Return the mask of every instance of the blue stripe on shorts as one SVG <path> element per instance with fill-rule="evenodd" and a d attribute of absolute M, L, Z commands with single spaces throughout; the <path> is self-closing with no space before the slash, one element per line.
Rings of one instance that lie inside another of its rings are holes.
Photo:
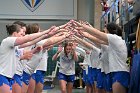
<path fill-rule="evenodd" d="M 31 77 L 32 76 L 24 71 L 23 72 L 23 82 L 27 85 L 29 85 L 29 81 Z"/>
<path fill-rule="evenodd" d="M 37 70 L 35 74 L 35 79 L 36 83 L 40 83 L 39 82 L 43 84 L 44 82 L 45 71 Z"/>
<path fill-rule="evenodd" d="M 13 78 L 14 78 L 13 82 L 16 83 L 14 82 L 18 83 L 18 85 L 22 87 L 22 76 L 15 74 Z"/>

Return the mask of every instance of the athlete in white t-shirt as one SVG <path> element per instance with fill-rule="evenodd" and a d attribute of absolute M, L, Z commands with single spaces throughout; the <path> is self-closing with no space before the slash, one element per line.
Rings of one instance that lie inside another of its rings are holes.
<path fill-rule="evenodd" d="M 21 27 L 22 26 L 20 26 L 16 24 L 11 24 L 13 25 L 8 25 L 6 26 L 7 30 L 7 32 L 9 35 L 10 36 L 2 40 L 0 48 L 1 52 L 0 50 L 0 59 L 1 57 L 0 64 L 1 64 L 0 67 L 0 79 L 2 80 L 0 86 L 0 92 L 3 93 L 8 93 L 6 92 L 10 93 L 10 84 L 9 80 L 12 79 L 16 71 L 17 64 L 16 63 L 16 57 L 15 50 L 16 46 L 23 44 L 27 42 L 35 39 L 43 35 L 47 36 L 46 34 L 51 30 L 47 30 L 40 33 L 28 35 L 23 37 L 21 37 L 23 33 L 24 35 L 25 33 Z"/>
<path fill-rule="evenodd" d="M 109 92 L 107 93 L 112 93 L 112 82 L 111 78 L 112 80 L 111 74 L 109 68 L 109 58 L 108 54 L 109 50 L 108 52 L 108 46 L 106 45 L 101 45 L 101 49 L 102 53 L 100 60 L 101 61 L 103 65 L 102 64 L 104 71 L 105 74 L 104 79 L 104 87 L 105 91 Z"/>
<path fill-rule="evenodd" d="M 20 59 L 24 59 L 28 58 L 29 60 L 29 56 L 31 59 L 32 53 L 28 52 L 24 53 L 24 57 L 23 54 L 23 52 L 24 48 L 19 49 L 18 46 L 16 50 L 15 53 L 16 51 L 17 61 L 17 67 L 16 72 L 13 78 L 12 91 L 12 93 L 21 93 L 22 79 L 22 75 L 23 69 L 22 64 L 23 66 L 23 61 Z M 20 21 L 16 21 L 12 24 L 16 24 L 20 25 L 23 30 L 24 33 L 22 34 L 24 37 L 26 30 L 26 24 Z M 26 53 L 26 57 L 25 55 Z"/>
<path fill-rule="evenodd" d="M 64 47 L 64 51 L 63 48 L 59 46 L 58 49 L 57 53 L 53 56 L 53 60 L 56 60 L 60 55 L 60 64 L 58 77 L 60 85 L 61 91 L 63 93 L 63 92 L 66 93 L 68 90 L 68 93 L 72 93 L 73 84 L 75 77 L 75 61 L 79 60 L 78 59 L 78 57 L 75 51 L 72 43 L 67 43 L 69 42 L 65 43 Z"/>
<path fill-rule="evenodd" d="M 86 86 L 86 91 L 87 93 L 91 93 L 93 84 L 94 84 L 91 79 L 92 79 L 91 75 L 91 71 L 90 67 L 91 69 L 91 64 L 90 55 L 91 51 L 86 50 L 82 50 L 85 51 L 80 54 L 84 57 L 83 63 L 79 63 L 79 64 L 83 69 L 83 80 Z M 81 50 L 83 49 L 79 49 L 77 46 L 76 48 L 76 52 L 77 50 Z"/>
<path fill-rule="evenodd" d="M 109 53 L 108 51 L 109 55 L 109 69 L 111 73 L 113 82 L 112 80 L 113 86 L 112 84 L 113 93 L 126 93 L 127 87 L 128 89 L 129 79 L 129 67 L 128 67 L 126 62 L 127 58 L 127 48 L 125 42 L 122 38 L 122 30 L 119 26 L 114 23 L 111 23 L 107 24 L 106 28 L 106 32 L 108 33 L 104 33 L 92 27 L 85 24 L 81 24 L 77 22 L 73 22 L 76 24 L 82 27 L 84 28 L 82 29 L 87 29 L 84 31 L 87 31 L 89 33 L 87 38 L 92 38 L 92 40 L 94 35 L 94 41 L 98 42 L 99 44 L 103 44 L 108 45 Z"/>
<path fill-rule="evenodd" d="M 32 54 L 37 52 L 39 48 L 40 47 L 35 48 L 31 51 L 27 51 L 23 53 L 24 55 L 20 57 L 20 54 L 17 53 L 23 52 L 20 50 L 24 50 L 22 49 L 18 49 L 20 48 L 28 46 L 33 44 L 37 42 L 45 37 L 46 37 L 46 35 L 42 35 L 44 36 L 41 36 L 38 38 L 30 42 L 25 43 L 19 46 L 18 47 L 16 51 L 15 51 L 17 55 L 19 55 L 18 57 L 21 59 L 19 60 L 18 58 L 17 62 L 17 65 L 16 72 L 13 78 L 14 83 L 12 85 L 12 89 L 13 87 L 12 92 L 15 93 L 20 93 L 21 91 L 22 82 L 21 77 L 22 79 L 23 66 L 25 62 L 21 61 L 24 59 L 28 59 L 29 60 L 32 56 Z M 26 28 L 26 24 L 20 21 L 17 21 L 12 24 L 16 24 L 20 25 L 23 30 L 23 34 L 22 32 L 21 36 L 25 36 Z"/>
<path fill-rule="evenodd" d="M 38 65 L 40 65 L 43 63 L 40 64 L 40 63 L 42 59 L 42 57 L 44 54 L 44 50 L 41 51 L 33 55 L 33 56 L 30 61 L 29 59 L 24 66 L 23 79 L 22 93 L 26 93 L 27 92 L 27 88 L 29 92 L 30 93 L 34 92 L 35 87 L 35 83 L 33 84 L 30 85 L 32 85 L 31 88 L 29 88 L 28 87 L 29 83 L 29 79 L 31 78 L 31 74 L 33 74 L 35 70 Z M 54 44 L 62 40 L 68 36 L 68 34 L 66 33 L 64 33 L 66 30 L 61 30 L 60 27 L 56 27 L 55 26 L 54 31 L 57 30 L 60 32 L 61 31 L 63 31 L 64 32 L 60 34 L 58 35 L 56 34 L 58 36 L 53 36 L 49 38 L 46 40 L 47 39 L 42 40 L 35 45 L 35 47 L 42 46 L 43 48 L 48 47 L 50 47 L 50 45 Z M 29 30 L 32 32 L 31 30 L 36 30 L 31 28 L 36 27 L 38 26 L 34 26 L 34 24 L 30 25 L 26 28 L 30 28 Z M 31 81 L 33 83 L 34 82 L 35 79 L 35 77 L 33 77 L 34 79 L 34 80 L 32 78 L 33 81 Z M 46 69 L 46 67 L 45 67 L 41 68 L 38 69 Z M 44 64 L 45 63 L 46 65 L 46 62 L 44 62 L 43 64 L 44 67 Z M 56 33 L 54 32 L 51 34 L 55 34 Z M 43 86 L 42 84 L 41 82 L 41 86 Z M 38 83 L 40 83 L 39 81 Z M 41 92 L 40 90 L 39 92 Z M 39 91 L 39 88 L 38 89 Z"/>
<path fill-rule="evenodd" d="M 29 68 L 34 68 L 34 74 L 33 71 L 31 76 L 33 77 L 30 78 L 29 85 L 27 92 L 28 93 L 34 93 L 35 90 L 36 92 L 37 93 L 38 93 L 39 90 L 41 92 L 43 88 L 44 79 L 45 73 L 47 69 L 47 65 L 48 53 L 47 49 L 43 50 L 42 49 L 41 55 L 37 55 L 40 56 L 38 61 L 35 60 L 30 62 L 33 62 L 31 64 L 33 65 L 35 62 L 37 66 L 33 67 L 33 66 Z M 46 42 L 45 38 L 44 40 L 39 41 L 41 42 L 36 43 L 36 46 L 41 46 Z"/>
<path fill-rule="evenodd" d="M 89 63 L 88 62 L 89 67 L 88 69 L 89 73 L 88 76 L 89 77 L 91 78 L 88 78 L 90 83 L 92 86 L 92 90 L 94 92 L 96 92 L 95 87 L 96 87 L 94 81 L 96 81 L 97 73 L 97 69 L 96 71 L 98 60 L 99 62 L 99 57 L 100 49 L 94 46 L 96 45 L 92 42 L 92 44 L 90 40 L 86 38 L 82 39 L 76 36 L 75 35 L 76 40 L 81 44 L 81 42 L 83 46 L 86 46 L 82 48 L 85 49 L 89 51 L 91 51 L 90 54 L 90 61 L 88 61 Z M 86 90 L 89 91 L 91 90 L 91 89 L 89 86 L 88 88 L 90 88 Z"/>

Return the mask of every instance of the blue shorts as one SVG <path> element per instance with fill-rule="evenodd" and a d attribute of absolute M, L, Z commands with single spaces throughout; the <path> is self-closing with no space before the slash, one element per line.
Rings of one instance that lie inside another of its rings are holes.
<path fill-rule="evenodd" d="M 90 85 L 90 83 L 88 79 L 88 75 L 86 74 L 86 70 L 83 70 L 83 80 L 86 85 Z"/>
<path fill-rule="evenodd" d="M 29 81 L 31 77 L 32 76 L 24 71 L 23 72 L 23 82 L 27 85 L 29 85 Z"/>
<path fill-rule="evenodd" d="M 118 72 L 114 72 L 110 73 L 112 74 L 112 84 L 116 82 L 118 82 L 123 86 L 127 88 L 129 87 L 130 75 L 130 73 L 128 72 L 120 71 Z"/>
<path fill-rule="evenodd" d="M 2 86 L 4 84 L 8 85 L 10 88 L 11 91 L 12 89 L 13 79 L 11 78 L 5 77 L 7 76 L 0 75 L 0 86 Z"/>
<path fill-rule="evenodd" d="M 44 82 L 45 71 L 37 70 L 35 74 L 33 75 L 35 75 L 35 79 L 36 83 L 40 83 L 39 82 L 43 84 Z"/>
<path fill-rule="evenodd" d="M 133 58 L 132 66 L 130 75 L 131 79 L 130 82 L 129 93 L 136 93 L 140 93 L 140 86 L 140 82 L 137 81 L 140 81 L 140 53 L 136 54 L 135 54 Z M 138 52 L 136 49 L 135 52 Z M 139 91 L 139 92 L 138 92 L 138 91 Z"/>
<path fill-rule="evenodd" d="M 92 68 L 91 72 L 91 76 L 94 82 L 95 81 L 97 80 L 97 69 L 96 68 Z"/>
<path fill-rule="evenodd" d="M 104 79 L 105 75 L 102 71 L 101 73 L 101 69 L 97 69 L 97 86 L 96 84 L 97 88 L 102 89 L 104 88 Z"/>
<path fill-rule="evenodd" d="M 104 88 L 107 92 L 111 92 L 112 90 L 112 80 L 111 73 L 107 73 L 109 74 L 105 74 L 104 83 Z"/>
<path fill-rule="evenodd" d="M 14 79 L 13 81 L 15 84 L 15 82 L 20 86 L 22 87 L 22 76 L 15 74 L 13 78 Z"/>
<path fill-rule="evenodd" d="M 93 85 L 94 83 L 94 81 L 92 77 L 92 68 L 90 67 L 88 67 L 88 73 L 86 75 L 86 70 L 83 70 L 83 81 L 84 81 L 86 85 Z"/>
<path fill-rule="evenodd" d="M 31 76 L 31 78 L 35 80 L 35 74 L 34 72 Z"/>
<path fill-rule="evenodd" d="M 66 75 L 59 72 L 58 75 L 58 79 L 61 80 L 65 80 L 66 82 L 70 82 L 74 83 L 75 77 L 75 75 Z"/>

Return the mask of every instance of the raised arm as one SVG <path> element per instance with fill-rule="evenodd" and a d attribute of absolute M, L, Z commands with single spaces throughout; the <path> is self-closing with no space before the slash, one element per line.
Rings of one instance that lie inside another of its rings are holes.
<path fill-rule="evenodd" d="M 50 29 L 48 30 L 46 30 L 42 32 L 38 33 L 36 33 L 28 35 L 21 37 L 19 37 L 16 39 L 15 46 L 18 45 L 20 45 L 33 40 L 43 35 L 47 35 L 49 32 L 50 31 L 52 30 Z"/>
<path fill-rule="evenodd" d="M 38 42 L 46 37 L 46 35 L 44 35 L 40 36 L 40 37 L 33 40 L 29 42 L 23 44 L 19 46 L 19 48 L 23 48 L 34 44 Z"/>
<path fill-rule="evenodd" d="M 82 32 L 82 35 L 90 40 L 94 43 L 99 44 L 103 44 L 107 45 L 108 43 L 92 35 L 86 32 Z"/>
<path fill-rule="evenodd" d="M 60 45 L 61 43 L 65 41 L 65 39 L 64 39 L 60 41 L 59 41 L 56 43 L 52 44 L 48 46 L 47 47 L 43 46 L 43 49 L 47 49 L 51 48 L 56 45 Z"/>
<path fill-rule="evenodd" d="M 92 45 L 93 47 L 93 45 L 80 38 L 76 36 L 74 36 L 77 42 L 81 44 L 83 46 L 87 47 L 89 49 L 93 49 Z"/>
<path fill-rule="evenodd" d="M 74 43 L 72 47 L 72 50 L 73 58 L 77 63 L 78 59 L 78 56 L 75 50 L 77 46 L 78 45 Z"/>
<path fill-rule="evenodd" d="M 86 29 L 84 30 L 89 33 L 95 37 L 98 38 L 108 44 L 108 40 L 107 35 L 106 33 L 102 32 L 99 30 L 95 28 L 94 28 L 91 26 L 85 24 L 81 24 L 78 22 L 74 21 L 75 24 L 76 22 L 77 26 L 78 24 L 77 29 Z M 79 28 L 79 26 L 80 26 L 80 27 Z M 83 28 L 81 28 L 81 27 L 82 27 Z"/>
<path fill-rule="evenodd" d="M 52 37 L 48 38 L 48 39 L 43 45 L 43 47 L 47 47 L 56 43 L 66 38 L 66 36 L 64 35 L 62 36 L 56 37 Z"/>
<path fill-rule="evenodd" d="M 63 33 L 63 34 L 59 36 L 55 36 L 48 38 L 48 40 L 44 43 L 43 47 L 47 47 L 48 46 L 56 43 L 63 40 L 68 37 L 69 37 L 70 34 L 66 32 Z"/>
<path fill-rule="evenodd" d="M 73 57 L 76 62 L 78 61 L 78 56 L 75 50 L 73 48 Z"/>
<path fill-rule="evenodd" d="M 63 47 L 59 45 L 58 49 L 54 56 L 53 55 L 52 60 L 57 60 L 57 58 L 58 58 L 60 53 L 63 49 Z"/>
<path fill-rule="evenodd" d="M 58 33 L 64 32 L 64 30 L 63 29 L 59 30 L 58 27 L 53 27 L 55 28 L 52 27 L 48 30 L 50 30 L 47 34 L 40 36 L 40 37 L 33 40 L 29 42 L 23 44 L 19 46 L 21 48 L 29 46 L 34 44 L 38 42 L 43 39 L 48 38 Z"/>

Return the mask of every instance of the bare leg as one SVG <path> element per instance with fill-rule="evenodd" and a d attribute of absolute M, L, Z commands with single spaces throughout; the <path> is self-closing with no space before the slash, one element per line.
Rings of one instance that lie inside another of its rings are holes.
<path fill-rule="evenodd" d="M 107 92 L 103 89 L 101 89 L 101 93 L 105 93 Z"/>
<path fill-rule="evenodd" d="M 89 86 L 87 84 L 86 86 L 86 93 L 90 93 L 89 90 Z"/>
<path fill-rule="evenodd" d="M 10 88 L 8 85 L 4 84 L 1 86 L 0 87 L 0 93 L 11 93 Z"/>
<path fill-rule="evenodd" d="M 21 88 L 22 92 L 23 93 L 27 93 L 28 88 L 28 84 L 27 86 L 23 81 L 22 86 L 22 90 Z"/>
<path fill-rule="evenodd" d="M 35 89 L 35 81 L 32 77 L 29 82 L 29 84 L 28 88 L 27 93 L 34 93 Z"/>
<path fill-rule="evenodd" d="M 122 86 L 119 82 L 115 82 L 112 86 L 113 93 L 126 93 L 126 88 Z"/>
<path fill-rule="evenodd" d="M 92 89 L 92 93 L 96 93 L 96 86 L 97 85 L 93 84 Z"/>
<path fill-rule="evenodd" d="M 97 89 L 96 93 L 102 93 L 102 89 L 97 88 Z"/>
<path fill-rule="evenodd" d="M 38 84 L 37 82 L 35 89 L 35 93 L 42 93 L 43 88 L 43 84 L 39 82 Z"/>
<path fill-rule="evenodd" d="M 92 93 L 92 86 L 88 85 L 86 85 L 86 93 Z"/>
<path fill-rule="evenodd" d="M 68 82 L 67 85 L 67 93 L 72 93 L 73 85 L 73 83 L 72 82 Z"/>
<path fill-rule="evenodd" d="M 12 86 L 12 93 L 21 93 L 21 86 L 17 83 L 15 82 Z"/>
<path fill-rule="evenodd" d="M 63 80 L 59 80 L 60 85 L 61 93 L 66 93 L 66 86 L 67 82 Z"/>

